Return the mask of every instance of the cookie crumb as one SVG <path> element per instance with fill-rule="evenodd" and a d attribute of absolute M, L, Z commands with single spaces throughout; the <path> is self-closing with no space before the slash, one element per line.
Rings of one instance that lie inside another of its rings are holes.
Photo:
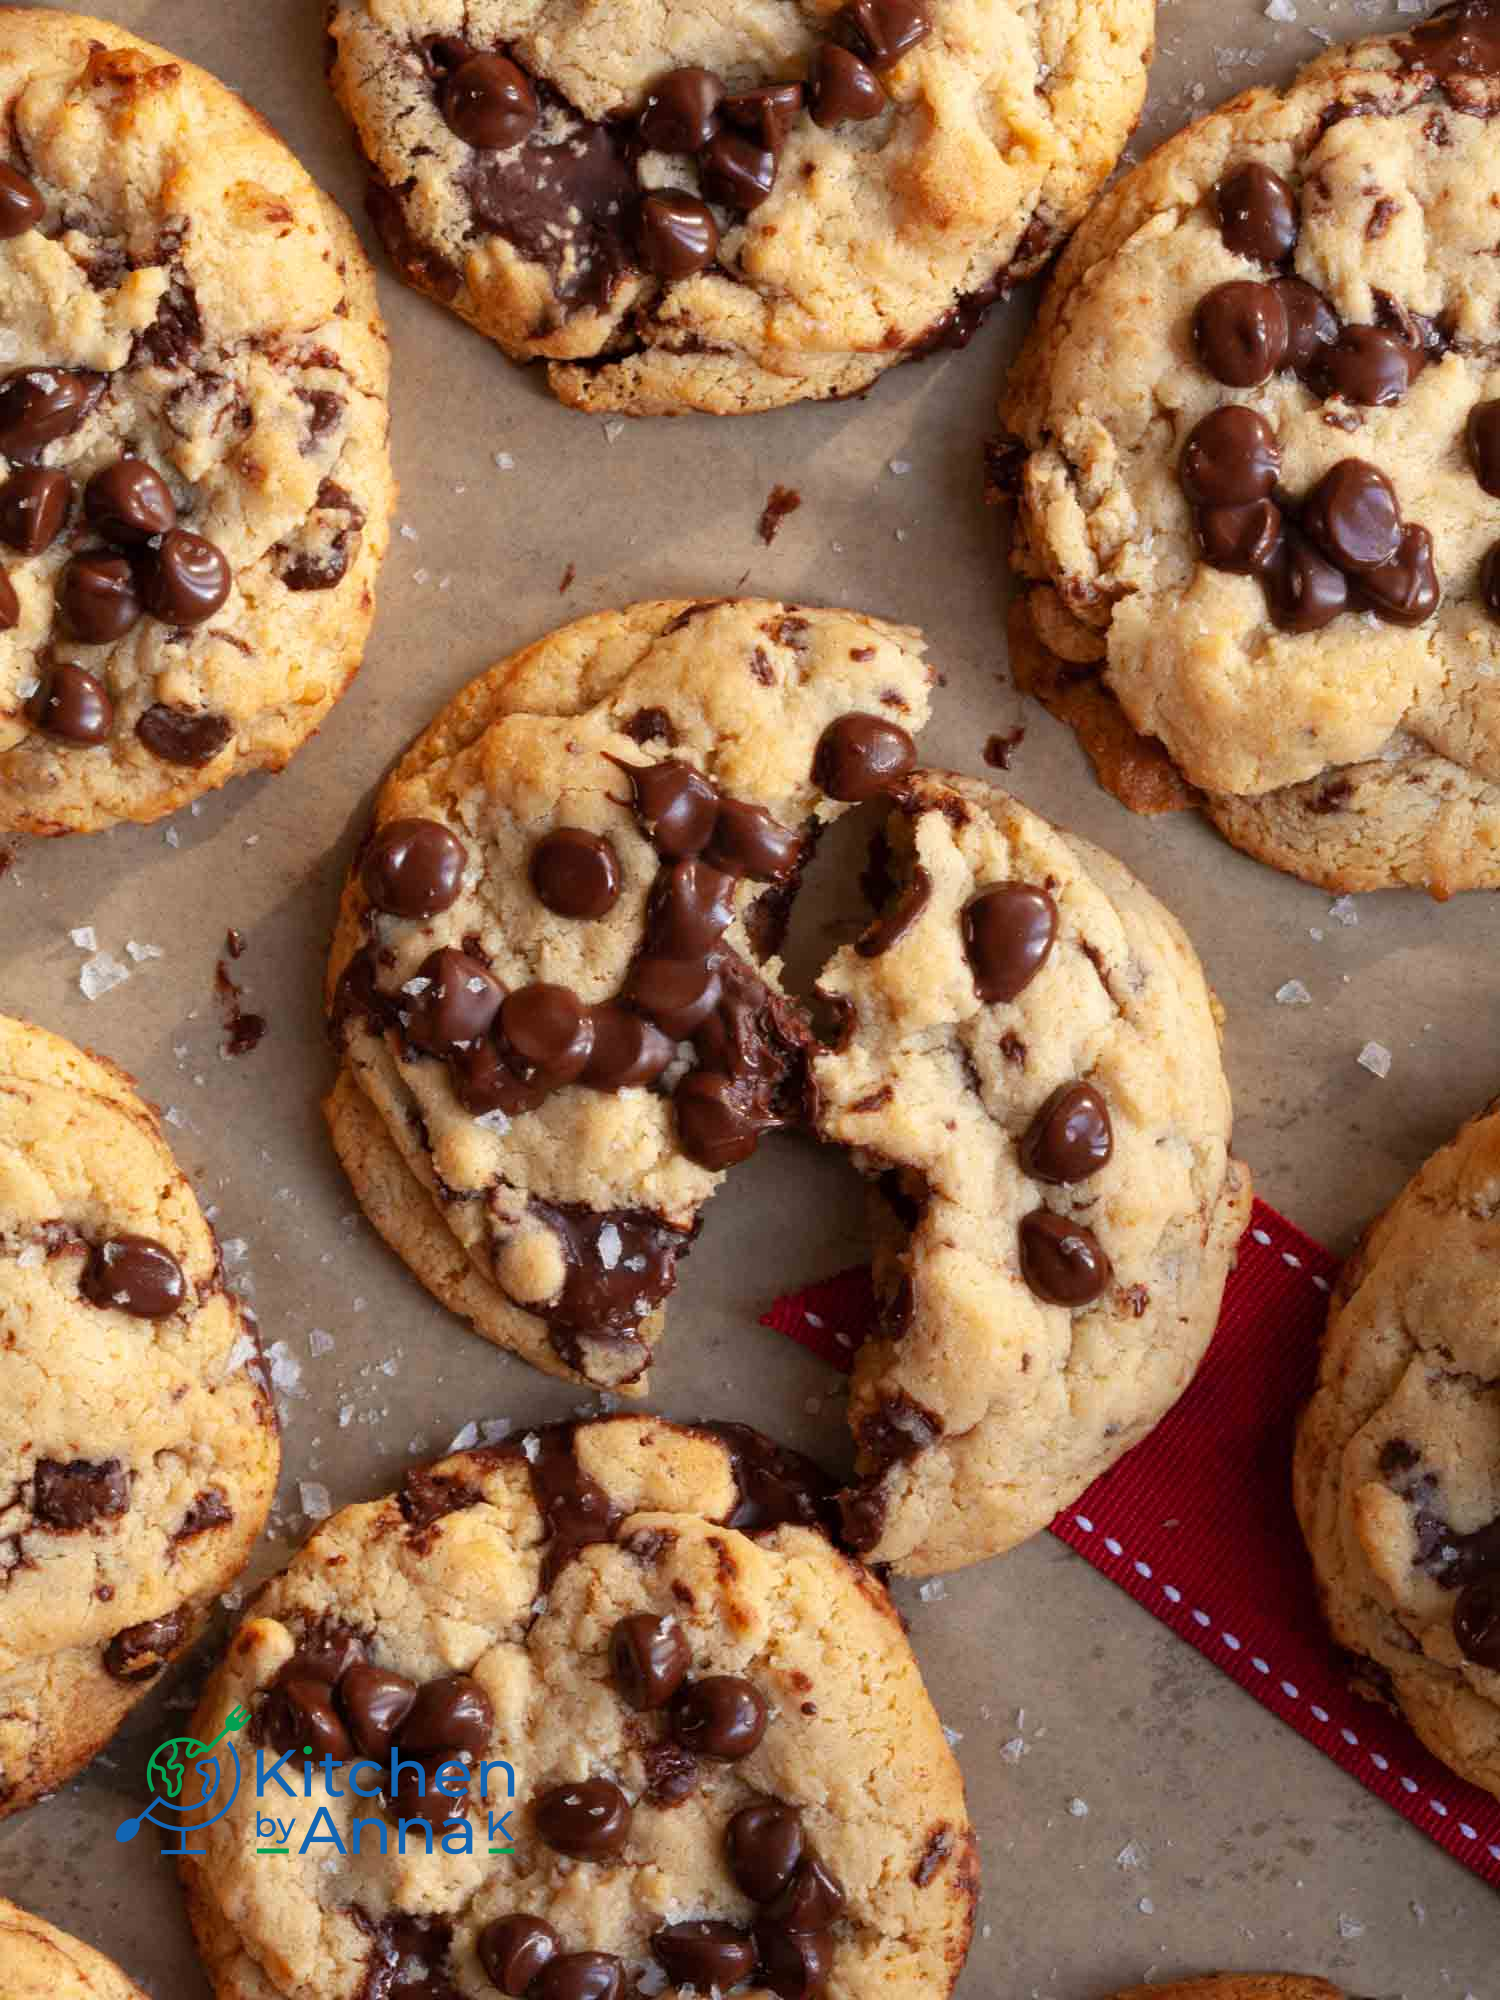
<path fill-rule="evenodd" d="M 768 546 L 774 542 L 784 520 L 802 506 L 802 497 L 797 490 L 778 484 L 771 489 L 759 520 L 757 533 L 762 542 Z"/>

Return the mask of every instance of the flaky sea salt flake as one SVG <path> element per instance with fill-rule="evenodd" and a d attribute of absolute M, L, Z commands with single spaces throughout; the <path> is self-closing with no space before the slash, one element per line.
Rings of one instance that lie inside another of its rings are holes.
<path fill-rule="evenodd" d="M 1387 1077 L 1390 1071 L 1392 1060 L 1391 1051 L 1386 1046 L 1374 1041 L 1368 1041 L 1361 1050 L 1357 1058 L 1359 1065 L 1378 1078 L 1383 1079 Z"/>

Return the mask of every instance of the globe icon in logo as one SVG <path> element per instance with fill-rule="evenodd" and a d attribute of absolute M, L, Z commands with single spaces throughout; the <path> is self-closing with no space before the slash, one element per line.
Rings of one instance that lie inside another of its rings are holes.
<path fill-rule="evenodd" d="M 231 1809 L 242 1781 L 238 1750 L 227 1739 L 247 1723 L 247 1712 L 239 1705 L 232 1709 L 218 1735 L 207 1745 L 191 1735 L 168 1740 L 156 1746 L 147 1765 L 147 1783 L 153 1797 L 147 1810 L 117 1827 L 116 1838 L 121 1843 L 132 1840 L 145 1822 L 151 1821 L 182 1844 L 163 1848 L 164 1855 L 203 1854 L 185 1843 L 188 1835 L 203 1832 Z"/>

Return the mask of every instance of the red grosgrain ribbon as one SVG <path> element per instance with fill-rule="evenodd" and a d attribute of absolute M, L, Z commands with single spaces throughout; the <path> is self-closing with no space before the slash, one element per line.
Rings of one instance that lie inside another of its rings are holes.
<path fill-rule="evenodd" d="M 1402 1720 L 1350 1693 L 1346 1671 L 1320 1617 L 1314 1580 L 1291 1503 L 1290 1469 L 1293 1426 L 1314 1379 L 1318 1342 L 1338 1261 L 1279 1214 L 1257 1201 L 1209 1351 L 1194 1383 L 1154 1431 L 1053 1521 L 1050 1531 L 1298 1732 L 1492 1886 L 1500 1887 L 1500 1801 L 1458 1779 L 1424 1749 Z M 858 1268 L 778 1300 L 762 1320 L 845 1371 L 875 1315 L 869 1273 Z"/>

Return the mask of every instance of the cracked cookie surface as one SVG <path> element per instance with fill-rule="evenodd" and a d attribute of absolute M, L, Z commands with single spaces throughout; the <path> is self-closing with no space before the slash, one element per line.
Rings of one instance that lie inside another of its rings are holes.
<path fill-rule="evenodd" d="M 104 1743 L 168 1662 L 193 1641 L 211 1602 L 243 1567 L 268 1510 L 280 1461 L 276 1423 L 251 1327 L 224 1283 L 216 1238 L 164 1142 L 157 1117 L 122 1071 L 31 1025 L 0 1016 L 0 1659 L 0 1817 L 29 1803 L 76 1772 Z"/>
<path fill-rule="evenodd" d="M 251 1788 L 205 1836 L 206 1857 L 186 1864 L 190 1916 L 220 2000 L 348 2000 L 381 1991 L 400 1965 L 409 1988 L 456 2000 L 512 1993 L 603 1999 L 714 1988 L 753 2000 L 822 1994 L 938 2000 L 953 1989 L 968 1945 L 979 1877 L 961 1779 L 886 1591 L 813 1525 L 824 1501 L 816 1473 L 752 1433 L 621 1417 L 542 1431 L 411 1472 L 401 1493 L 337 1513 L 254 1599 L 193 1724 L 208 1742 L 237 1703 L 272 1762 L 283 1744 L 318 1740 L 290 1854 L 270 1869 L 260 1859 Z M 403 1755 L 450 1756 L 451 1803 L 433 1807 L 447 1846 L 409 1818 L 404 1856 L 377 1794 L 393 1741 Z M 319 1806 L 357 1857 L 299 1843 Z M 490 1854 L 489 1813 L 508 1810 L 511 1854 Z"/>
<path fill-rule="evenodd" d="M 1431 1750 L 1464 1778 L 1500 1796 L 1500 1248 L 1500 1113 L 1491 1108 L 1430 1159 L 1368 1233 L 1338 1282 L 1322 1351 L 1317 1389 L 1300 1424 L 1295 1465 L 1296 1504 L 1333 1634 L 1353 1657 L 1360 1690 L 1399 1707 Z"/>
<path fill-rule="evenodd" d="M 1078 730 L 1105 784 L 1138 811 L 1198 803 L 1232 843 L 1273 865 L 1338 891 L 1419 885 L 1438 895 L 1500 883 L 1500 557 L 1500 364 L 1496 348 L 1493 112 L 1500 104 L 1500 22 L 1476 0 L 1402 33 L 1327 52 L 1283 91 L 1250 90 L 1169 140 L 1100 202 L 1067 250 L 1006 393 L 1001 418 L 1014 443 L 993 469 L 1016 503 L 1015 558 L 1045 661 L 1020 675 Z M 1371 506 L 1376 538 L 1357 548 L 1348 538 L 1350 498 Z"/>
<path fill-rule="evenodd" d="M 0 1985 L 9 2000 L 147 2000 L 116 1965 L 85 1944 L 42 1919 L 0 1897 Z"/>
<path fill-rule="evenodd" d="M 0 302 L 7 339 L 0 377 L 0 828 L 52 835 L 159 817 L 244 770 L 281 768 L 342 694 L 363 653 L 394 492 L 387 450 L 387 354 L 371 270 L 347 221 L 253 110 L 205 72 L 104 22 L 50 10 L 9 7 L 0 21 L 0 86 L 9 136 L 0 175 Z"/>
<path fill-rule="evenodd" d="M 552 1373 L 618 1389 L 638 1389 L 703 1203 L 764 1131 L 804 1123 L 810 1027 L 779 989 L 776 950 L 788 903 L 821 825 L 916 761 L 909 733 L 926 721 L 930 676 L 918 634 L 855 613 L 730 599 L 639 604 L 567 625 L 472 683 L 413 746 L 384 788 L 345 896 L 329 972 L 329 999 L 342 1066 L 327 1108 L 335 1145 L 369 1217 L 426 1286 L 488 1338 Z"/>
<path fill-rule="evenodd" d="M 1226 1275 L 1250 1212 L 1249 1174 L 1230 1154 L 1231 1112 L 1214 1002 L 1182 928 L 1119 862 L 980 782 L 918 772 L 900 787 L 871 873 L 883 906 L 861 940 L 839 952 L 818 983 L 845 1021 L 839 1046 L 815 1057 L 819 1128 L 869 1175 L 881 1328 L 856 1354 L 850 1412 L 863 1482 L 843 1498 L 850 1537 L 867 1557 L 921 1575 L 998 1554 L 1036 1531 L 1153 1426 L 1187 1386 L 1213 1334 Z"/>
<path fill-rule="evenodd" d="M 371 169 L 371 212 L 403 277 L 457 311 L 517 359 L 545 359 L 553 393 L 578 408 L 648 414 L 687 408 L 730 414 L 862 391 L 889 367 L 944 340 L 961 344 L 998 290 L 1040 268 L 1115 164 L 1143 100 L 1155 12 L 1148 0 L 864 0 L 842 10 L 830 0 L 752 0 L 727 11 L 704 0 L 664 8 L 604 6 L 597 0 L 331 0 L 332 82 Z"/>

